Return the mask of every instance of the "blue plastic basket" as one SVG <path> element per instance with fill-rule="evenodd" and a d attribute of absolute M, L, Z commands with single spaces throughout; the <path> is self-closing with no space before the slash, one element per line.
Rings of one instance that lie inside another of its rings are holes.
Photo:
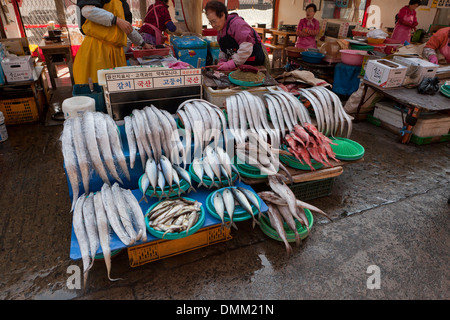
<path fill-rule="evenodd" d="M 305 51 L 301 53 L 303 61 L 310 63 L 320 63 L 323 59 L 325 56 L 324 54 L 317 52 L 309 51 Z"/>

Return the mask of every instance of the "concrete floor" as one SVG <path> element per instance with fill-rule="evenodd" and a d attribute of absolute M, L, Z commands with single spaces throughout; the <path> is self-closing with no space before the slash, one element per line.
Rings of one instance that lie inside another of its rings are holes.
<path fill-rule="evenodd" d="M 446 203 L 450 195 L 450 143 L 443 143 L 419 146 L 401 144 L 395 134 L 366 122 L 355 123 L 351 138 L 364 146 L 366 151 L 364 161 L 345 166 L 343 174 L 336 178 L 331 195 L 308 201 L 322 209 L 334 219 L 332 223 L 317 215 L 311 232 L 299 247 L 293 245 L 294 255 L 288 258 L 282 243 L 269 238 L 257 227 L 253 229 L 250 221 L 239 222 L 239 230 L 232 229 L 232 240 L 133 268 L 129 266 L 128 253 L 124 250 L 112 259 L 112 277 L 124 278 L 112 283 L 107 279 L 105 263 L 99 259 L 89 273 L 87 288 L 70 290 L 67 286 L 70 265 L 81 266 L 81 262 L 69 259 L 71 227 L 70 201 L 59 140 L 62 126 L 33 124 L 7 127 L 9 139 L 0 144 L 0 262 L 0 300 L 29 299 L 148 299 L 155 300 L 178 299 L 182 300 L 209 299 L 243 300 L 350 299 L 449 299 L 450 205 Z M 380 269 L 380 289 L 368 289 L 369 265 Z"/>

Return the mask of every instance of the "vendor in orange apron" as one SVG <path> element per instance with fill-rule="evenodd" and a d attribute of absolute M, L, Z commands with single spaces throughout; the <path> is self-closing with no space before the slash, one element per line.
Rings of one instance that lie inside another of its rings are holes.
<path fill-rule="evenodd" d="M 442 64 L 450 63 L 450 27 L 445 27 L 447 28 L 442 28 L 433 34 L 433 35 L 428 41 L 425 46 L 423 50 L 423 56 L 431 62 L 435 64 L 439 64 L 439 55 L 442 55 Z"/>
<path fill-rule="evenodd" d="M 76 55 L 73 68 L 75 84 L 87 84 L 91 77 L 93 84 L 98 82 L 97 70 L 126 66 L 126 61 L 124 49 L 127 44 L 127 37 L 133 44 L 147 48 L 153 47 L 146 44 L 138 32 L 134 30 L 131 24 L 132 19 L 131 12 L 126 0 L 78 0 L 77 4 L 81 11 L 80 28 L 85 37 Z"/>
<path fill-rule="evenodd" d="M 141 35 L 147 44 L 160 45 L 165 42 L 162 36 L 162 32 L 166 30 L 166 29 L 171 32 L 176 32 L 176 25 L 172 22 L 170 14 L 168 10 L 168 0 L 156 0 L 155 3 L 149 6 L 146 16 L 145 16 L 143 25 L 140 30 Z"/>

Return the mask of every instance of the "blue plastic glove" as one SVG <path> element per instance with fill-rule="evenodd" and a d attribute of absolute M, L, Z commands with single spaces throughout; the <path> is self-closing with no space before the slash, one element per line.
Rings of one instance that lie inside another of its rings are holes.
<path fill-rule="evenodd" d="M 230 71 L 236 69 L 236 66 L 233 60 L 231 58 L 230 60 L 217 64 L 220 66 L 217 69 L 217 70 L 222 71 Z"/>

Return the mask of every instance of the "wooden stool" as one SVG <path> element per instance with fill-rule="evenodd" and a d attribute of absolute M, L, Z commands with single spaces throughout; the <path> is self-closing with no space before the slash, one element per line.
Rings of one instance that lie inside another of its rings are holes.
<path fill-rule="evenodd" d="M 265 47 L 272 49 L 272 68 L 275 68 L 275 63 L 277 63 L 277 65 L 279 61 L 279 68 L 283 67 L 284 55 L 285 55 L 284 50 L 284 46 L 282 45 L 264 44 Z"/>

